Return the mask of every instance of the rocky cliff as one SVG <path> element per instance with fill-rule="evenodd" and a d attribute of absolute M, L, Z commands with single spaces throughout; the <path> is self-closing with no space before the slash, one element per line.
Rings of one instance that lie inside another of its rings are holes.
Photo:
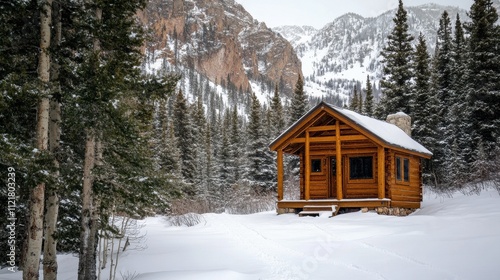
<path fill-rule="evenodd" d="M 243 90 L 249 89 L 251 81 L 282 83 L 287 92 L 291 91 L 301 70 L 301 63 L 290 43 L 285 39 L 253 18 L 243 7 L 232 0 L 151 0 L 146 8 L 139 16 L 143 23 L 148 27 L 151 32 L 146 48 L 147 62 L 157 69 L 167 66 L 172 67 L 181 66 L 198 72 L 217 84 L 231 84 Z"/>

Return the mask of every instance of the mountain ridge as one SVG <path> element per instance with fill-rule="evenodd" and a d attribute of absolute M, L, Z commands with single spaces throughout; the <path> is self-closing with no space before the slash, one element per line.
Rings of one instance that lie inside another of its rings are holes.
<path fill-rule="evenodd" d="M 305 88 L 312 97 L 325 98 L 339 93 L 346 101 L 354 85 L 363 86 L 367 76 L 377 85 L 382 75 L 381 51 L 385 45 L 386 39 L 394 27 L 393 19 L 396 9 L 385 12 L 375 17 L 364 17 L 355 13 L 347 13 L 337 18 L 314 33 L 305 34 L 293 32 L 299 29 L 295 26 L 281 26 L 273 29 L 291 42 L 302 62 L 305 79 Z M 431 3 L 412 7 L 405 7 L 408 13 L 408 23 L 410 32 L 416 39 L 420 32 L 426 37 L 429 53 L 433 55 L 436 42 L 436 36 L 439 25 L 439 19 L 443 11 L 447 10 L 454 26 L 456 15 L 459 14 L 462 22 L 468 20 L 465 10 L 450 6 L 444 6 L 437 4 Z"/>
<path fill-rule="evenodd" d="M 301 63 L 289 42 L 268 28 L 265 23 L 256 20 L 239 4 L 232 0 L 152 0 L 139 16 L 144 25 L 150 30 L 152 38 L 145 47 L 146 59 L 145 63 L 150 72 L 159 71 L 166 68 L 173 69 L 180 65 L 192 69 L 205 76 L 213 83 L 228 86 L 232 86 L 243 91 L 248 91 L 253 87 L 251 82 L 280 83 L 283 90 L 290 94 L 297 77 L 301 72 Z"/>

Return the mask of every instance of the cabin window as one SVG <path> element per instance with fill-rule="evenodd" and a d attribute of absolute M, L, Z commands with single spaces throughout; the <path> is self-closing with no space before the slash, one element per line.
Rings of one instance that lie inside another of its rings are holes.
<path fill-rule="evenodd" d="M 311 172 L 316 172 L 314 173 L 321 172 L 322 172 L 321 163 L 321 159 L 314 159 L 312 160 L 311 161 Z"/>
<path fill-rule="evenodd" d="M 349 174 L 350 179 L 373 179 L 373 157 L 371 156 L 365 156 L 361 157 L 350 157 L 349 160 Z"/>
<path fill-rule="evenodd" d="M 400 156 L 396 156 L 396 180 L 402 182 L 409 182 L 409 158 Z"/>

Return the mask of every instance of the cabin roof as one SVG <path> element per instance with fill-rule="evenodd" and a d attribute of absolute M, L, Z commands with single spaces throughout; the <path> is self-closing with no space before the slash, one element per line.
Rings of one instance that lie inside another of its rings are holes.
<path fill-rule="evenodd" d="M 353 111 L 338 107 L 325 102 L 321 102 L 313 108 L 293 124 L 272 142 L 269 146 L 273 148 L 276 144 L 289 137 L 289 133 L 293 130 L 312 114 L 325 107 L 342 117 L 352 126 L 357 129 L 381 140 L 386 146 L 399 148 L 423 155 L 425 157 L 429 157 L 433 154 L 430 151 L 410 137 L 405 132 L 395 125 L 360 114 Z"/>

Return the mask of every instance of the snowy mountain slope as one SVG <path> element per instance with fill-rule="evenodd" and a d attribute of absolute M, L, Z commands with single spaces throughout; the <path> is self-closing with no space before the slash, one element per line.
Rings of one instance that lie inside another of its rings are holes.
<path fill-rule="evenodd" d="M 141 250 L 132 250 L 136 244 L 132 243 L 129 249 L 121 253 L 117 275 L 137 274 L 136 279 L 150 280 L 157 279 L 268 279 L 284 280 L 303 279 L 360 279 L 364 280 L 379 279 L 424 279 L 431 280 L 454 279 L 476 279 L 489 280 L 497 279 L 500 274 L 500 196 L 496 190 L 485 190 L 479 195 L 465 196 L 457 192 L 451 197 L 438 196 L 433 193 L 425 193 L 421 209 L 407 217 L 399 217 L 378 215 L 374 212 L 342 214 L 332 218 L 320 217 L 299 217 L 293 214 L 276 215 L 273 211 L 249 215 L 203 214 L 205 222 L 193 227 L 171 227 L 163 216 L 144 219 L 141 233 L 146 234 L 145 248 Z M 71 255 L 59 255 L 59 280 L 76 279 L 78 259 Z M 13 273 L 5 269 L 0 271 L 0 278 L 7 280 L 21 279 L 21 272 Z M 105 280 L 109 274 L 109 266 L 101 272 Z"/>
<path fill-rule="evenodd" d="M 294 26 L 279 27 L 274 30 L 289 40 L 294 47 L 302 62 L 302 68 L 306 81 L 305 87 L 312 96 L 323 96 L 339 91 L 347 95 L 352 91 L 354 81 L 360 81 L 363 87 L 368 74 L 372 80 L 378 81 L 382 74 L 382 69 L 380 52 L 385 45 L 386 39 L 394 27 L 393 18 L 396 10 L 392 10 L 374 18 L 365 18 L 359 15 L 352 13 L 341 16 L 321 29 L 316 31 L 304 32 L 301 28 Z M 442 6 L 435 4 L 428 4 L 415 7 L 407 7 L 409 30 L 416 39 L 421 32 L 427 40 L 429 52 L 433 54 L 436 41 L 436 35 L 439 24 L 439 19 L 443 11 L 447 10 L 454 24 L 457 13 L 463 21 L 467 19 L 466 11 L 454 7 Z"/>
<path fill-rule="evenodd" d="M 140 15 L 142 22 L 151 32 L 151 38 L 145 49 L 146 55 L 145 68 L 156 73 L 166 69 L 183 67 L 196 72 L 208 78 L 211 82 L 244 91 L 249 89 L 251 80 L 267 83 L 281 83 L 283 91 L 290 95 L 297 77 L 301 71 L 300 61 L 288 41 L 271 30 L 263 23 L 253 19 L 251 15 L 240 5 L 233 0 L 152 0 Z"/>

